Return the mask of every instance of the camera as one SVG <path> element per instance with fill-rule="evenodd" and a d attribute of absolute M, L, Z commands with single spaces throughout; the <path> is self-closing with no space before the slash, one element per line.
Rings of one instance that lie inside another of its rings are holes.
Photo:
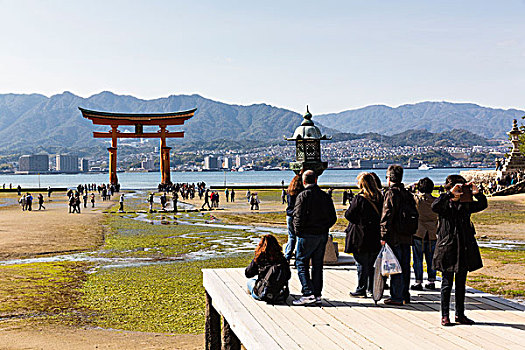
<path fill-rule="evenodd" d="M 473 201 L 472 184 L 463 184 L 461 187 L 461 193 L 459 201 L 462 202 L 471 202 Z"/>

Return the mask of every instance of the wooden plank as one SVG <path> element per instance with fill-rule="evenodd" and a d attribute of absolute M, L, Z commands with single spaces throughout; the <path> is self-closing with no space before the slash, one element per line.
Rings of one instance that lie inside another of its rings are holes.
<path fill-rule="evenodd" d="M 239 301 L 259 322 L 274 339 L 285 349 L 293 349 L 300 348 L 299 344 L 289 335 L 283 327 L 282 323 L 277 322 L 263 309 L 261 304 L 254 300 L 246 291 L 246 287 L 244 286 L 239 281 L 235 279 L 234 272 L 238 269 L 226 269 L 222 271 L 217 272 L 229 287 L 233 293 L 239 294 Z M 301 334 L 301 336 L 307 338 L 307 334 Z M 242 276 L 244 280 L 244 285 L 246 284 L 246 278 Z"/>
<path fill-rule="evenodd" d="M 218 312 L 228 320 L 230 326 L 242 343 L 248 349 L 259 349 L 263 350 L 272 349 L 280 349 L 281 347 L 247 310 L 241 305 L 239 300 L 226 286 L 214 270 L 203 269 L 203 284 L 206 290 L 212 298 L 212 304 Z"/>
<path fill-rule="evenodd" d="M 379 318 L 384 322 L 388 323 L 389 327 L 397 329 L 406 337 L 417 336 L 417 345 L 424 348 L 435 347 L 441 348 L 462 347 L 466 349 L 472 348 L 475 345 L 471 343 L 466 344 L 463 342 L 462 346 L 446 338 L 438 335 L 437 327 L 430 329 L 427 327 L 422 327 L 419 320 L 415 321 L 409 317 L 402 317 L 403 314 L 412 308 L 408 306 L 401 308 L 394 308 L 386 306 L 376 306 L 372 305 L 361 308 L 369 312 L 377 313 L 377 318 Z M 333 276 L 334 272 L 330 272 L 333 282 L 330 286 L 336 290 L 336 295 L 342 299 L 349 297 L 341 282 L 336 280 L 336 276 Z M 439 324 L 439 316 L 437 316 L 435 325 Z"/>
<path fill-rule="evenodd" d="M 278 305 L 274 306 L 262 304 L 260 302 L 256 302 L 257 305 L 262 305 L 267 312 L 269 308 L 274 308 L 277 314 L 281 316 L 275 319 L 275 322 L 282 322 L 282 316 L 295 321 L 299 317 L 305 318 L 308 322 L 313 323 L 317 327 L 321 327 L 320 331 L 335 342 L 337 345 L 346 349 L 377 348 L 369 344 L 367 339 L 360 336 L 351 338 L 352 336 L 347 327 L 341 327 L 342 323 L 326 314 L 325 312 L 317 312 L 321 309 L 311 307 L 289 306 Z M 245 278 L 241 271 L 236 269 L 229 269 L 230 274 L 239 276 L 245 280 Z M 305 312 L 307 313 L 306 317 L 300 313 Z M 310 341 L 307 345 L 312 344 Z M 322 325 L 330 325 L 327 327 Z M 292 328 L 296 328 L 294 325 Z"/>

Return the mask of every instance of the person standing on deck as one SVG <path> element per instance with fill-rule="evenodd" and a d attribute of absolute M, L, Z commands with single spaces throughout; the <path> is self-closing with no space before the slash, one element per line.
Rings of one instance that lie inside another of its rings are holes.
<path fill-rule="evenodd" d="M 432 211 L 432 204 L 437 198 L 431 195 L 435 187 L 433 182 L 430 178 L 426 177 L 419 180 L 417 185 L 418 193 L 415 195 L 416 205 L 419 215 L 418 229 L 416 233 L 413 237 L 412 256 L 413 254 L 413 266 L 416 282 L 410 289 L 419 291 L 423 290 L 422 281 L 423 283 L 423 256 L 426 262 L 428 282 L 424 287 L 430 290 L 435 290 L 436 272 L 432 267 L 432 258 L 435 250 L 437 226 L 438 219 L 437 214 Z"/>
<path fill-rule="evenodd" d="M 298 195 L 304 188 L 301 176 L 296 174 L 289 185 L 287 193 L 287 201 L 288 205 L 286 211 L 286 218 L 288 233 L 288 239 L 287 243 L 285 247 L 285 251 L 284 255 L 289 264 L 291 259 L 294 256 L 297 240 L 295 233 L 293 222 L 293 217 L 296 200 Z"/>
<path fill-rule="evenodd" d="M 436 249 L 433 258 L 433 268 L 442 272 L 441 297 L 441 310 L 442 318 L 440 323 L 444 326 L 452 326 L 449 316 L 449 308 L 452 285 L 455 278 L 455 321 L 461 324 L 473 325 L 475 322 L 465 316 L 465 285 L 468 272 L 477 270 L 483 266 L 479 249 L 475 237 L 475 230 L 470 218 L 472 214 L 486 209 L 488 205 L 486 197 L 479 190 L 475 184 L 469 183 L 460 175 L 449 175 L 445 182 L 445 193 L 441 194 L 432 205 L 432 210 L 439 215 Z M 477 199 L 472 201 L 472 196 L 468 199 L 464 199 L 462 194 L 468 190 Z"/>
<path fill-rule="evenodd" d="M 387 183 L 388 187 L 384 193 L 384 199 L 381 220 L 381 245 L 388 243 L 395 255 L 401 265 L 402 273 L 391 275 L 391 297 L 383 302 L 388 305 L 401 306 L 410 303 L 409 284 L 410 286 L 410 264 L 412 236 L 415 232 L 408 232 L 405 222 L 401 222 L 401 217 L 400 213 L 406 208 L 410 208 L 411 212 L 417 221 L 417 211 L 415 201 L 412 194 L 405 189 L 402 182 L 403 174 L 403 168 L 399 165 L 390 165 L 387 170 Z"/>
<path fill-rule="evenodd" d="M 337 221 L 337 217 L 334 205 L 330 196 L 318 187 L 316 174 L 311 170 L 306 170 L 302 176 L 303 184 L 305 188 L 297 197 L 293 215 L 294 217 L 293 221 L 295 233 L 297 237 L 296 265 L 299 279 L 302 286 L 302 296 L 300 299 L 293 301 L 293 305 L 300 305 L 321 304 L 321 299 L 323 283 L 323 262 L 329 230 Z M 311 276 L 310 273 L 310 262 L 312 266 Z"/>

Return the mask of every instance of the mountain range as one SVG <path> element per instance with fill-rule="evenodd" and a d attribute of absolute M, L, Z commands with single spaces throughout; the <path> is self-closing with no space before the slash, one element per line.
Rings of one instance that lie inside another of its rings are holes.
<path fill-rule="evenodd" d="M 168 112 L 198 108 L 194 117 L 180 128 L 186 132 L 184 140 L 171 140 L 169 144 L 190 143 L 197 145 L 219 140 L 230 140 L 238 142 L 281 142 L 284 136 L 290 136 L 303 119 L 299 113 L 265 104 L 255 104 L 247 106 L 226 104 L 196 95 L 174 95 L 164 98 L 145 100 L 125 95 L 118 95 L 107 91 L 85 98 L 66 92 L 49 97 L 38 94 L 0 94 L 0 155 L 47 152 L 51 154 L 73 152 L 82 155 L 98 152 L 106 152 L 104 142 L 92 138 L 92 130 L 104 131 L 108 128 L 93 126 L 90 121 L 81 117 L 78 107 L 98 110 L 129 113 Z M 427 132 L 438 133 L 459 129 L 464 129 L 488 138 L 506 138 L 505 132 L 510 129 L 512 119 L 521 117 L 525 112 L 513 109 L 505 110 L 482 107 L 474 104 L 439 102 L 424 102 L 395 108 L 384 106 L 371 106 L 334 114 L 314 115 L 314 119 L 324 133 L 331 134 L 345 133 L 338 136 L 344 138 L 360 138 L 350 133 L 375 133 L 377 139 L 382 137 L 377 134 L 392 135 L 415 129 L 421 129 L 413 132 L 411 137 L 417 134 L 416 139 L 422 142 L 439 142 Z M 447 136 L 450 142 L 454 142 L 452 134 L 462 135 L 459 139 L 471 134 L 454 131 Z"/>
<path fill-rule="evenodd" d="M 512 128 L 512 120 L 520 118 L 525 115 L 525 111 L 513 109 L 497 109 L 485 107 L 470 103 L 430 102 L 422 102 L 420 103 L 403 105 L 395 108 L 383 105 L 373 105 L 362 108 L 335 113 L 314 116 L 314 120 L 329 128 L 338 130 L 347 133 L 364 133 L 373 132 L 386 135 L 391 135 L 411 129 L 422 129 L 435 133 L 456 129 L 463 129 L 490 139 L 507 139 L 506 132 Z"/>

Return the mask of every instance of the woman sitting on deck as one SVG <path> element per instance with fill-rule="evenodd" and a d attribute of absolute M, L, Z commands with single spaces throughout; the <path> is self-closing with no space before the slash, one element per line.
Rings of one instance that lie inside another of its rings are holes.
<path fill-rule="evenodd" d="M 475 230 L 470 218 L 471 214 L 487 209 L 487 199 L 478 189 L 475 184 L 467 184 L 465 179 L 459 175 L 451 175 L 446 178 L 445 187 L 446 192 L 432 203 L 432 210 L 439 214 L 439 221 L 436 246 L 433 261 L 433 268 L 442 272 L 441 297 L 441 309 L 442 317 L 441 324 L 449 327 L 452 323 L 449 318 L 449 308 L 452 285 L 455 276 L 455 321 L 461 324 L 475 324 L 472 320 L 466 317 L 464 311 L 465 287 L 467 272 L 477 270 L 483 266 L 478 246 L 475 237 Z M 473 202 L 472 195 L 477 199 Z"/>
<path fill-rule="evenodd" d="M 245 272 L 246 277 L 250 279 L 247 284 L 249 292 L 255 300 L 263 300 L 272 303 L 284 302 L 289 295 L 288 282 L 291 276 L 290 268 L 283 254 L 282 249 L 276 238 L 269 234 L 262 237 L 256 249 L 254 258 L 246 269 Z"/>

